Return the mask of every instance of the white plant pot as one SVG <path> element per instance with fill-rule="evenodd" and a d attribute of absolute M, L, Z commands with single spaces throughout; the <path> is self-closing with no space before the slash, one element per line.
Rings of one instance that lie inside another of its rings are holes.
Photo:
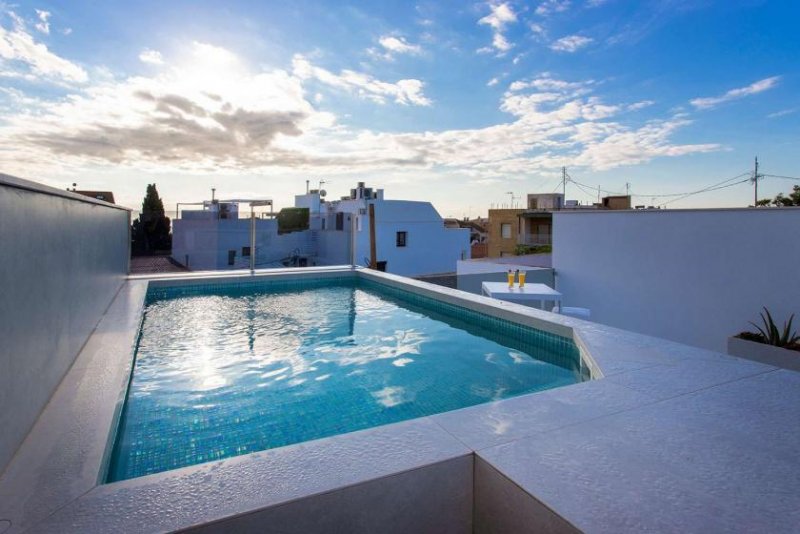
<path fill-rule="evenodd" d="M 800 351 L 791 350 L 770 345 L 751 341 L 735 337 L 728 337 L 728 354 L 734 356 L 781 368 L 800 372 Z"/>

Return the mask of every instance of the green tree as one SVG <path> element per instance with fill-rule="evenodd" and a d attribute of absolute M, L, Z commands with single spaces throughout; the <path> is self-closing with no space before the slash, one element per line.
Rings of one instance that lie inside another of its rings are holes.
<path fill-rule="evenodd" d="M 139 217 L 132 224 L 132 254 L 137 255 L 148 255 L 158 252 L 169 252 L 171 248 L 170 219 L 166 217 L 163 202 L 159 195 L 155 184 L 148 184 Z"/>
<path fill-rule="evenodd" d="M 779 193 L 774 199 L 761 199 L 755 204 L 758 206 L 773 206 L 777 207 L 800 206 L 800 185 L 795 185 L 790 193 L 785 197 L 783 193 Z"/>

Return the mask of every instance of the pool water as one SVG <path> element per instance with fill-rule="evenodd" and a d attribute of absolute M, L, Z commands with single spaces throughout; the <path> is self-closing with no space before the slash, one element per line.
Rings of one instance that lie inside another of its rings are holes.
<path fill-rule="evenodd" d="M 108 481 L 121 480 L 452 410 L 476 404 L 575 383 L 586 378 L 577 349 L 571 340 L 379 284 L 353 280 L 340 280 L 310 287 L 275 285 L 161 289 L 149 292 L 134 368 L 109 467 Z"/>

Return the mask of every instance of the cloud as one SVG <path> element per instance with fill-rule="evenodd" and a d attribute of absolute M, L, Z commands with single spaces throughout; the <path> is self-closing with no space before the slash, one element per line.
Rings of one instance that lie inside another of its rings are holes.
<path fill-rule="evenodd" d="M 553 78 L 550 73 L 546 72 L 531 80 L 519 80 L 512 83 L 509 87 L 510 92 L 528 89 L 535 89 L 539 91 L 556 91 L 568 94 L 574 97 L 588 92 L 590 87 L 596 83 L 593 79 L 577 82 L 569 82 Z"/>
<path fill-rule="evenodd" d="M 545 0 L 536 8 L 535 13 L 540 16 L 546 17 L 552 14 L 565 11 L 570 7 L 570 0 Z"/>
<path fill-rule="evenodd" d="M 326 85 L 355 94 L 360 97 L 382 104 L 386 103 L 387 99 L 404 105 L 430 106 L 431 102 L 423 93 L 424 82 L 416 79 L 403 79 L 393 83 L 379 80 L 367 74 L 345 69 L 338 74 L 312 64 L 305 56 L 298 54 L 293 57 L 292 64 L 293 74 L 301 80 L 315 80 Z"/>
<path fill-rule="evenodd" d="M 418 55 L 422 53 L 422 46 L 409 43 L 401 36 L 389 35 L 385 35 L 380 37 L 378 41 L 381 48 L 372 47 L 367 49 L 368 54 L 378 59 L 388 61 L 393 61 L 396 55 L 403 54 L 414 55 Z"/>
<path fill-rule="evenodd" d="M 497 77 L 493 77 L 486 85 L 489 87 L 492 87 L 498 84 L 499 83 L 499 79 Z"/>
<path fill-rule="evenodd" d="M 47 81 L 59 83 L 84 83 L 89 79 L 85 70 L 74 63 L 59 56 L 50 51 L 43 43 L 37 42 L 31 34 L 27 32 L 24 22 L 12 12 L 8 14 L 12 20 L 12 26 L 11 30 L 0 25 L 0 67 L 4 68 L 0 72 L 0 76 L 24 78 L 33 81 Z"/>
<path fill-rule="evenodd" d="M 698 109 L 711 109 L 723 103 L 759 93 L 774 88 L 777 84 L 781 77 L 775 76 L 769 78 L 763 79 L 753 83 L 745 87 L 733 89 L 720 96 L 716 97 L 695 98 L 690 101 L 691 105 Z"/>
<path fill-rule="evenodd" d="M 637 111 L 653 105 L 655 102 L 651 100 L 644 100 L 628 105 L 627 108 L 630 111 Z"/>
<path fill-rule="evenodd" d="M 379 40 L 380 45 L 388 51 L 393 53 L 402 54 L 419 54 L 423 51 L 420 46 L 411 44 L 401 37 L 390 36 L 382 36 Z"/>
<path fill-rule="evenodd" d="M 50 33 L 49 19 L 52 13 L 43 10 L 35 9 L 39 22 L 35 24 L 35 28 L 42 33 L 46 34 Z"/>
<path fill-rule="evenodd" d="M 145 63 L 156 65 L 162 65 L 164 62 L 161 53 L 158 51 L 149 49 L 145 49 L 138 56 L 139 60 Z"/>
<path fill-rule="evenodd" d="M 589 169 L 606 169 L 667 157 L 721 149 L 717 144 L 674 144 L 670 138 L 690 121 L 676 116 L 634 124 L 619 122 L 629 105 L 607 102 L 594 91 L 600 86 L 592 80 L 564 80 L 550 73 L 514 82 L 501 97 L 498 106 L 507 118 L 482 128 L 425 131 L 391 132 L 353 127 L 339 123 L 334 115 L 318 108 L 327 101 L 315 96 L 317 83 L 371 99 L 412 103 L 412 98 L 422 98 L 421 85 L 384 82 L 354 71 L 331 72 L 296 54 L 290 71 L 256 69 L 228 50 L 202 43 L 191 43 L 191 56 L 184 65 L 167 63 L 152 76 L 98 79 L 65 98 L 54 101 L 31 100 L 16 92 L 3 91 L 19 110 L 5 113 L 5 122 L 0 128 L 0 167 L 21 174 L 83 172 L 87 169 L 114 168 L 115 172 L 166 173 L 178 172 L 277 175 L 319 173 L 348 175 L 386 170 L 414 173 L 419 176 L 453 172 L 479 180 L 507 179 L 537 172 L 547 174 L 566 164 Z"/>
<path fill-rule="evenodd" d="M 505 2 L 501 3 L 489 3 L 490 13 L 477 21 L 479 25 L 488 25 L 493 31 L 492 47 L 502 54 L 509 50 L 514 46 L 507 39 L 504 34 L 505 28 L 509 24 L 517 21 L 517 16 L 509 4 Z"/>
<path fill-rule="evenodd" d="M 590 168 L 601 171 L 624 165 L 633 165 L 647 162 L 656 157 L 668 156 L 672 157 L 690 154 L 718 151 L 722 148 L 716 144 L 675 145 L 668 142 L 669 137 L 678 129 L 691 123 L 691 121 L 682 119 L 670 119 L 672 120 L 653 121 L 635 130 L 618 131 L 604 137 L 600 140 L 589 144 L 584 151 L 573 160 L 573 164 Z"/>
<path fill-rule="evenodd" d="M 792 114 L 796 113 L 796 112 L 800 111 L 800 108 L 789 108 L 772 113 L 768 114 L 766 118 L 778 118 Z"/>
<path fill-rule="evenodd" d="M 209 63 L 190 62 L 153 78 L 135 77 L 120 81 L 112 80 L 89 87 L 81 94 L 75 94 L 66 99 L 42 104 L 35 115 L 24 113 L 9 118 L 0 135 L 3 144 L 18 146 L 14 157 L 41 159 L 43 154 L 35 155 L 38 148 L 55 155 L 59 164 L 112 164 L 143 168 L 177 167 L 182 169 L 247 168 L 287 164 L 298 160 L 298 155 L 279 142 L 319 127 L 331 128 L 333 116 L 315 110 L 305 99 L 300 80 L 284 71 L 251 72 L 243 68 L 237 57 L 222 49 L 201 43 L 193 43 L 194 58 L 205 58 Z"/>
<path fill-rule="evenodd" d="M 588 37 L 577 35 L 569 35 L 571 36 L 566 36 L 559 39 L 550 44 L 550 48 L 555 51 L 562 52 L 573 53 L 593 42 L 593 39 Z"/>
<path fill-rule="evenodd" d="M 529 23 L 529 27 L 534 37 L 539 40 L 545 39 L 547 38 L 547 34 L 546 30 L 542 24 L 536 23 Z"/>

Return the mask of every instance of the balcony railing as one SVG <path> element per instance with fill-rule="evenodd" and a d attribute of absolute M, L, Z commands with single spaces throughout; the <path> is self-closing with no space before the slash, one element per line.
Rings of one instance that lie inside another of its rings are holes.
<path fill-rule="evenodd" d="M 531 246 L 544 245 L 552 245 L 552 236 L 549 234 L 523 234 L 518 237 L 518 244 L 523 245 Z"/>

